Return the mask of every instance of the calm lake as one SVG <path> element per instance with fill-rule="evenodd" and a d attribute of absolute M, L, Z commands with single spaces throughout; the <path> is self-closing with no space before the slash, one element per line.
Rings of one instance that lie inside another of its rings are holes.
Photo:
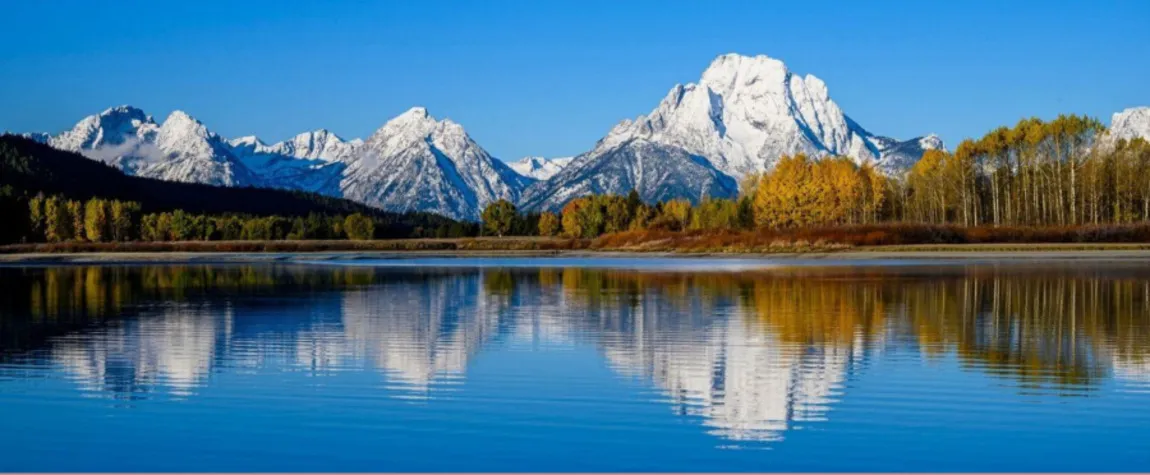
<path fill-rule="evenodd" d="M 917 471 L 1150 471 L 1150 267 L 1147 262 L 825 262 L 661 259 L 428 259 L 317 264 L 74 266 L 0 267 L 0 470 L 7 471 Z"/>

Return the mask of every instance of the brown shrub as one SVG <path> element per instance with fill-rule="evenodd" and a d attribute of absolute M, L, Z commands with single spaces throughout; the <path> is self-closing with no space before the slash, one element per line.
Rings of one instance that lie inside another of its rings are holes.
<path fill-rule="evenodd" d="M 754 231 L 717 231 L 713 232 L 693 231 L 673 232 L 662 229 L 629 231 L 601 236 L 590 244 L 591 249 L 614 250 L 638 250 L 700 252 L 783 252 L 797 250 L 820 250 L 859 246 L 937 244 L 1018 243 L 1150 243 L 1150 224 L 1063 227 L 994 227 L 988 226 L 970 227 L 901 223 L 884 224 L 802 228 L 796 229 L 762 229 Z"/>

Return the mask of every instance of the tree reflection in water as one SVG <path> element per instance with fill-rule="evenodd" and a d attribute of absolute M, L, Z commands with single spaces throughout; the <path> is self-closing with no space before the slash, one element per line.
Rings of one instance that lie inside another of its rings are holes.
<path fill-rule="evenodd" d="M 1083 396 L 1111 377 L 1137 388 L 1150 388 L 1150 272 L 1133 265 L 1045 265 L 1045 267 L 975 265 L 940 267 L 783 268 L 752 272 L 659 272 L 577 268 L 449 269 L 293 266 L 100 266 L 0 268 L 0 338 L 6 378 L 45 367 L 64 369 L 82 390 L 129 399 L 162 393 L 190 398 L 220 370 L 282 368 L 319 375 L 348 370 L 379 370 L 396 397 L 432 398 L 463 383 L 470 360 L 494 340 L 529 341 L 536 345 L 593 345 L 619 375 L 644 380 L 665 395 L 660 399 L 677 413 L 700 418 L 711 433 L 729 440 L 777 440 L 796 424 L 826 419 L 832 406 L 845 395 L 844 384 L 870 360 L 892 352 L 911 353 L 925 359 L 956 357 L 964 368 L 1013 382 L 1019 392 Z"/>

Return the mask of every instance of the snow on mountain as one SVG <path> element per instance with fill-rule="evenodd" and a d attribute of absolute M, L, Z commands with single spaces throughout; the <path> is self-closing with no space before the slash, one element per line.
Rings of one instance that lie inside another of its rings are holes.
<path fill-rule="evenodd" d="M 572 162 L 547 181 L 537 183 L 524 192 L 519 204 L 522 209 L 556 211 L 573 199 L 590 194 L 625 194 L 635 189 L 643 201 L 652 202 L 684 197 L 695 203 L 706 197 L 729 198 L 737 195 L 738 185 L 733 178 L 715 169 L 706 159 L 690 153 L 683 148 L 656 143 L 642 138 L 636 138 L 605 150 L 600 149 L 575 157 Z"/>
<path fill-rule="evenodd" d="M 344 140 L 335 134 L 325 129 L 318 130 L 302 133 L 288 140 L 268 146 L 255 136 L 250 136 L 234 139 L 228 142 L 239 156 L 245 156 L 255 154 L 272 154 L 301 159 L 314 160 L 321 160 L 326 162 L 343 161 L 348 159 L 354 154 L 355 144 Z"/>
<path fill-rule="evenodd" d="M 872 163 L 885 173 L 900 173 L 920 158 L 923 150 L 944 147 L 939 137 L 931 135 L 903 142 L 871 134 L 845 115 L 829 95 L 825 83 L 816 77 L 795 75 L 780 61 L 764 56 L 749 57 L 729 53 L 714 60 L 696 84 L 676 85 L 650 114 L 618 124 L 590 150 L 545 183 L 536 184 L 525 195 L 522 205 L 554 208 L 587 192 L 627 193 L 634 186 L 645 201 L 681 196 L 696 201 L 706 196 L 718 197 L 736 194 L 730 183 L 748 174 L 768 170 L 784 155 L 803 153 L 811 156 L 848 155 L 859 163 Z"/>
<path fill-rule="evenodd" d="M 1150 107 L 1143 106 L 1126 109 L 1113 115 L 1110 127 L 1110 135 L 1113 140 L 1124 139 L 1128 140 L 1139 137 L 1150 141 Z"/>
<path fill-rule="evenodd" d="M 626 193 L 635 188 L 646 201 L 686 198 L 696 202 L 706 197 L 728 197 L 737 194 L 737 180 L 746 174 L 770 169 L 781 155 L 803 153 L 814 156 L 849 155 L 860 163 L 870 162 L 886 173 L 897 174 L 912 165 L 925 150 L 944 147 L 940 139 L 932 135 L 904 141 L 873 135 L 845 115 L 829 96 L 826 85 L 816 77 L 794 75 L 779 61 L 765 56 L 749 57 L 731 54 L 715 58 L 697 83 L 675 86 L 650 114 L 618 124 L 589 151 L 574 158 L 552 159 L 530 157 L 508 164 L 493 158 L 452 121 L 432 118 L 423 107 L 412 109 L 386 123 L 366 141 L 345 141 L 323 128 L 270 145 L 251 135 L 226 141 L 189 116 L 177 110 L 160 125 L 142 111 L 129 106 L 114 107 L 77 123 L 73 129 L 54 137 L 29 133 L 29 137 L 112 164 L 128 173 L 164 179 L 232 186 L 262 186 L 304 190 L 345 197 L 393 211 L 427 211 L 464 219 L 477 219 L 483 207 L 496 199 L 508 199 L 526 207 L 556 209 L 569 200 L 587 193 Z M 1115 118 L 1115 123 L 1146 124 L 1145 111 Z"/>
<path fill-rule="evenodd" d="M 268 146 L 256 136 L 246 136 L 228 140 L 226 141 L 232 149 L 233 153 L 239 156 L 245 156 L 266 151 L 268 150 Z"/>
<path fill-rule="evenodd" d="M 872 135 L 848 117 L 830 97 L 825 82 L 812 75 L 800 76 L 793 73 L 779 60 L 763 56 L 749 57 L 728 53 L 714 60 L 697 83 L 675 86 L 654 111 L 633 121 L 625 121 L 614 128 L 595 149 L 605 150 L 631 139 L 643 138 L 655 143 L 679 147 L 693 154 L 707 158 L 716 168 L 736 178 L 771 168 L 780 156 L 801 153 L 811 156 L 846 155 L 860 162 L 883 163 L 883 144 L 889 150 L 894 140 Z M 911 147 L 897 147 L 905 152 Z"/>
<path fill-rule="evenodd" d="M 139 109 L 125 105 L 107 109 L 99 114 L 86 117 L 80 121 L 70 130 L 48 139 L 47 143 L 56 148 L 79 153 L 92 159 L 106 162 L 114 165 L 131 174 L 135 174 L 142 165 L 160 160 L 162 154 L 153 144 L 160 127 L 152 118 Z"/>
<path fill-rule="evenodd" d="M 226 186 L 259 186 L 302 190 L 349 198 L 392 211 L 428 211 L 462 219 L 477 219 L 484 205 L 501 198 L 514 201 L 532 180 L 516 173 L 504 162 L 494 159 L 468 136 L 461 126 L 449 120 L 437 121 L 421 108 L 415 108 L 387 123 L 366 142 L 359 140 L 346 141 L 324 129 L 299 134 L 288 140 L 269 145 L 254 136 L 225 140 L 182 111 L 175 111 L 160 125 L 138 109 L 123 105 L 86 118 L 69 131 L 45 140 L 55 147 L 76 152 L 115 165 L 127 173 L 173 181 L 195 182 Z M 559 159 L 548 165 L 557 167 L 564 162 Z"/>
<path fill-rule="evenodd" d="M 99 114 L 84 118 L 70 130 L 49 139 L 48 143 L 56 148 L 80 153 L 92 159 L 107 162 L 130 174 L 172 181 L 191 182 L 228 186 L 251 186 L 260 184 L 260 180 L 231 154 L 229 145 L 198 121 L 181 111 L 175 111 L 160 126 L 141 110 L 130 106 L 120 106 L 107 109 Z"/>
<path fill-rule="evenodd" d="M 926 136 L 901 142 L 887 137 L 873 136 L 868 139 L 878 148 L 880 155 L 875 164 L 877 169 L 889 175 L 895 175 L 910 169 L 923 155 L 928 150 L 946 150 L 942 141 L 937 135 L 931 134 Z"/>
<path fill-rule="evenodd" d="M 484 206 L 499 199 L 517 200 L 521 191 L 531 180 L 518 174 L 503 162 L 494 158 L 472 140 L 460 125 L 450 120 L 436 120 L 423 107 L 416 107 L 387 122 L 368 139 L 348 168 L 341 183 L 344 197 L 392 211 L 428 211 L 455 218 L 475 220 Z"/>
<path fill-rule="evenodd" d="M 153 139 L 159 128 L 152 118 L 139 109 L 125 105 L 107 109 L 99 114 L 86 117 L 80 121 L 70 130 L 50 139 L 49 144 L 56 148 L 80 153 L 134 144 L 139 141 Z"/>
<path fill-rule="evenodd" d="M 525 157 L 517 161 L 508 163 L 508 166 L 521 175 L 539 181 L 546 180 L 552 177 L 570 163 L 573 157 L 568 157 L 549 159 L 542 157 Z"/>
<path fill-rule="evenodd" d="M 291 139 L 268 146 L 255 136 L 242 137 L 228 141 L 233 154 L 241 160 L 247 167 L 260 176 L 267 186 L 308 191 L 334 196 L 341 196 L 340 183 L 348 162 L 355 156 L 357 143 L 347 142 L 328 130 L 321 129 L 315 131 L 302 133 Z"/>
<path fill-rule="evenodd" d="M 234 156 L 228 143 L 216 134 L 209 131 L 202 123 L 181 111 L 175 111 L 170 114 L 160 127 L 155 137 L 155 146 L 164 154 L 162 159 L 139 167 L 136 174 L 171 181 L 202 183 L 223 186 L 262 186 L 261 179 Z"/>
<path fill-rule="evenodd" d="M 23 133 L 17 134 L 21 137 L 32 140 L 38 143 L 45 144 L 49 142 L 52 137 L 50 134 L 42 132 L 32 132 L 30 133 Z"/>

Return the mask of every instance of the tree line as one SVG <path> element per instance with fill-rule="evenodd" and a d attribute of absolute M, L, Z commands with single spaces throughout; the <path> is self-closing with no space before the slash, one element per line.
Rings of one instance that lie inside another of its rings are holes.
<path fill-rule="evenodd" d="M 725 231 L 819 227 L 887 223 L 917 223 L 968 226 L 1072 226 L 1150 222 L 1150 144 L 1145 139 L 1111 140 L 1099 120 L 1064 114 L 1051 121 L 1031 118 L 960 143 L 954 152 L 929 149 L 907 172 L 893 177 L 846 157 L 811 158 L 801 154 L 781 157 L 769 171 L 744 177 L 738 198 L 705 198 L 696 204 L 682 199 L 645 203 L 633 189 L 628 195 L 588 195 L 567 202 L 560 211 L 521 213 L 510 201 L 500 200 L 485 206 L 479 223 L 460 222 L 424 213 L 396 214 L 373 210 L 343 200 L 274 190 L 234 190 L 126 177 L 80 156 L 8 136 L 0 138 L 0 211 L 5 217 L 0 242 L 223 240 L 348 239 L 530 235 L 586 238 L 632 230 Z M 204 210 L 235 209 L 237 201 L 272 206 L 281 199 L 295 203 L 289 214 L 266 212 L 214 212 Z M 74 170 L 85 167 L 89 175 L 108 175 L 105 180 L 84 179 Z M 165 191 L 173 191 L 193 209 L 176 205 Z M 116 198 L 126 190 L 146 198 L 142 200 Z M 95 188 L 93 182 L 118 181 L 116 187 Z M 52 194 L 54 189 L 69 190 L 83 186 L 84 192 Z"/>
<path fill-rule="evenodd" d="M 631 230 L 752 230 L 894 223 L 940 224 L 966 226 L 1074 226 L 1150 222 L 1150 143 L 1143 139 L 1111 140 L 1101 122 L 1084 116 L 1062 115 L 1050 122 L 1030 117 L 1011 127 L 999 127 L 979 139 L 964 140 L 955 151 L 929 150 L 904 174 L 892 176 L 881 173 L 868 163 L 860 165 L 848 157 L 811 158 L 801 154 L 781 157 L 771 170 L 745 177 L 737 199 L 707 198 L 696 204 L 683 200 L 644 204 L 637 194 L 584 196 L 568 202 L 558 213 L 546 212 L 538 215 L 536 235 L 585 238 Z M 488 206 L 483 215 L 484 231 L 501 236 L 511 230 L 516 214 L 513 204 L 502 200 Z"/>
<path fill-rule="evenodd" d="M 700 231 L 728 231 L 825 225 L 871 224 L 882 221 L 888 208 L 889 179 L 869 165 L 858 166 L 846 156 L 815 160 L 802 155 L 782 158 L 771 171 L 746 177 L 742 186 L 742 195 L 736 198 L 706 198 L 695 204 L 683 198 L 653 203 L 644 203 L 634 189 L 626 196 L 613 194 L 584 196 L 568 202 L 558 213 L 544 212 L 536 217 L 535 234 L 542 236 L 562 236 L 572 238 L 594 238 L 604 234 L 641 230 Z M 482 215 L 484 232 L 493 235 L 510 234 L 518 217 L 513 203 L 501 200 L 487 206 Z"/>
<path fill-rule="evenodd" d="M 84 201 L 74 200 L 58 195 L 38 194 L 22 202 L 25 207 L 22 220 L 6 221 L 8 235 L 15 230 L 24 230 L 13 242 L 114 242 L 137 241 L 196 241 L 349 239 L 354 240 L 367 240 L 381 237 L 386 224 L 378 222 L 378 218 L 358 213 L 332 216 L 314 213 L 299 217 L 242 215 L 238 214 L 213 215 L 189 213 L 182 210 L 142 214 L 140 203 L 94 198 Z M 4 209 L 14 211 L 13 204 L 22 201 L 13 198 L 10 192 L 0 192 L 0 203 L 4 203 Z M 451 230 L 438 230 L 445 233 Z"/>
<path fill-rule="evenodd" d="M 376 238 L 443 237 L 472 236 L 479 232 L 478 225 L 424 212 L 392 213 L 344 199 L 297 191 L 259 188 L 221 187 L 202 184 L 171 182 L 128 175 L 102 162 L 13 135 L 0 135 L 0 228 L 0 243 L 41 242 L 51 240 L 42 228 L 47 226 L 46 220 L 31 211 L 38 198 L 41 210 L 50 198 L 55 198 L 52 218 L 58 220 L 64 215 L 83 221 L 90 215 L 97 221 L 102 221 L 101 214 L 111 217 L 114 212 L 123 221 L 123 215 L 135 220 L 124 238 L 123 229 L 93 230 L 95 241 L 145 239 L 170 240 L 174 236 L 195 236 L 201 239 L 229 238 L 259 239 L 245 236 L 267 236 L 271 238 L 335 239 L 348 236 L 343 222 L 351 215 L 365 215 L 375 226 L 372 236 Z M 61 240 L 89 241 L 89 234 L 73 225 L 69 232 L 59 225 Z M 88 203 L 95 198 L 105 206 L 92 205 L 91 213 L 87 213 Z"/>
<path fill-rule="evenodd" d="M 902 180 L 896 181 L 892 196 L 897 203 L 888 219 L 928 223 L 950 223 L 968 226 L 1068 226 L 1130 223 L 1150 220 L 1150 145 L 1144 139 L 1114 140 L 1107 136 L 1105 127 L 1095 119 L 1073 115 L 1063 115 L 1049 122 L 1034 118 L 1024 119 L 1012 127 L 999 127 L 980 138 L 964 140 L 952 153 L 935 150 L 927 151 Z"/>
<path fill-rule="evenodd" d="M 516 235 L 535 235 L 548 237 L 593 238 L 604 234 L 643 229 L 667 229 L 675 231 L 693 229 L 711 230 L 748 228 L 753 224 L 749 198 L 732 199 L 707 199 L 696 206 L 684 198 L 650 204 L 642 201 L 636 191 L 632 190 L 628 195 L 589 195 L 569 201 L 559 213 L 547 211 L 536 214 L 521 214 L 511 202 L 502 199 L 490 204 L 482 212 L 482 229 L 484 234 L 493 236 Z"/>

